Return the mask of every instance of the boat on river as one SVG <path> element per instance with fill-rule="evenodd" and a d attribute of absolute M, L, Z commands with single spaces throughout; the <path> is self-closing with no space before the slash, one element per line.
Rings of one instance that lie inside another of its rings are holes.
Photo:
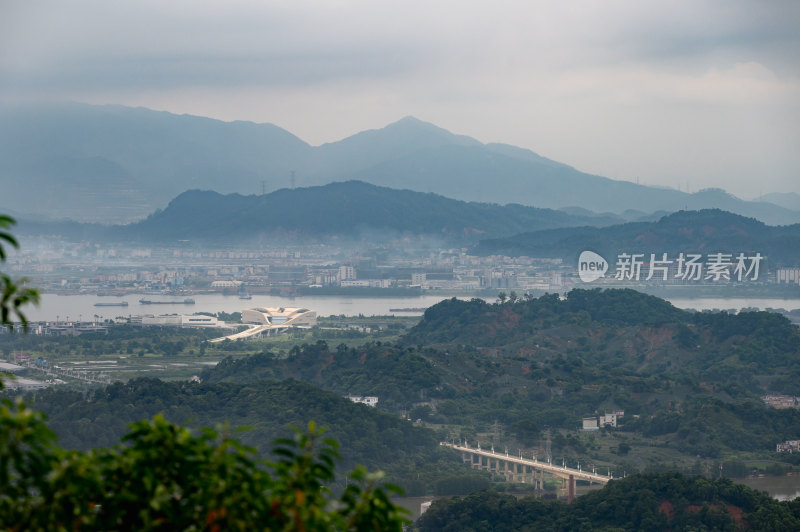
<path fill-rule="evenodd" d="M 159 301 L 143 299 L 139 299 L 139 303 L 143 305 L 162 304 L 182 304 L 191 305 L 195 304 L 195 300 L 191 298 L 187 298 L 182 301 Z"/>

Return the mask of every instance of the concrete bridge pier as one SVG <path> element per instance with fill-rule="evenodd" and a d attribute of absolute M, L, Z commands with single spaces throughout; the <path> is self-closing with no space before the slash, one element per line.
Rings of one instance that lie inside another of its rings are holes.
<path fill-rule="evenodd" d="M 576 482 L 573 474 L 570 474 L 568 481 L 568 503 L 572 503 L 574 501 L 575 495 Z"/>

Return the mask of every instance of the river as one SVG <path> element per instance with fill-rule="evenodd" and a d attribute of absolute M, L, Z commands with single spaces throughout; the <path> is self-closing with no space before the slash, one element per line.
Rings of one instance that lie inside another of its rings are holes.
<path fill-rule="evenodd" d="M 768 476 L 757 478 L 734 479 L 735 482 L 741 483 L 758 490 L 767 492 L 772 497 L 779 500 L 792 500 L 800 496 L 800 475 L 796 474 L 789 476 Z"/>
<path fill-rule="evenodd" d="M 196 303 L 191 305 L 181 303 L 185 296 L 146 295 L 132 294 L 121 297 L 99 297 L 95 295 L 67 295 L 43 294 L 38 308 L 25 307 L 26 315 L 30 321 L 79 320 L 88 321 L 94 319 L 94 315 L 110 318 L 121 316 L 148 314 L 191 314 L 197 312 L 238 312 L 245 308 L 262 307 L 302 307 L 316 311 L 319 316 L 340 315 L 352 316 L 390 315 L 390 309 L 425 308 L 433 305 L 448 297 L 431 295 L 407 297 L 385 297 L 317 296 L 286 297 L 254 294 L 250 300 L 242 300 L 237 295 L 199 294 L 190 296 Z M 124 301 L 128 303 L 127 307 L 111 306 L 96 307 L 94 303 L 119 303 Z M 139 299 L 158 301 L 176 301 L 170 304 L 140 304 Z M 408 311 L 394 314 L 409 315 Z"/>
<path fill-rule="evenodd" d="M 339 315 L 354 316 L 361 314 L 366 316 L 396 314 L 408 315 L 408 312 L 391 312 L 390 309 L 414 308 L 426 308 L 450 297 L 439 295 L 427 295 L 407 297 L 305 296 L 288 297 L 254 294 L 250 300 L 242 300 L 236 295 L 210 294 L 199 294 L 190 296 L 196 303 L 192 305 L 181 304 L 184 296 L 141 295 L 132 294 L 121 297 L 100 297 L 96 295 L 59 295 L 48 293 L 42 295 L 39 307 L 27 306 L 25 312 L 30 321 L 78 320 L 91 321 L 95 315 L 105 318 L 134 315 L 209 312 L 236 312 L 246 308 L 259 307 L 303 307 L 316 311 L 319 316 Z M 699 299 L 675 298 L 669 300 L 677 307 L 701 310 L 755 308 L 782 308 L 788 310 L 800 309 L 800 299 L 758 298 L 705 298 Z M 138 302 L 143 298 L 158 301 L 176 301 L 170 304 L 144 305 Z M 129 304 L 125 307 L 109 306 L 95 307 L 95 303 L 118 303 L 124 301 Z"/>

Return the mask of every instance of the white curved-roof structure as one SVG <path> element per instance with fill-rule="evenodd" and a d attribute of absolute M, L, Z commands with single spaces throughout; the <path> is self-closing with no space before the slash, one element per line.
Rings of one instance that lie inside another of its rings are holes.
<path fill-rule="evenodd" d="M 273 307 L 271 308 L 261 307 L 242 310 L 242 322 L 257 325 L 268 325 L 272 327 L 311 327 L 316 325 L 317 316 L 316 312 L 303 308 L 281 307 Z"/>
<path fill-rule="evenodd" d="M 276 307 L 270 308 L 259 307 L 255 308 L 242 310 L 242 322 L 250 326 L 247 330 L 231 335 L 210 340 L 210 342 L 218 342 L 228 339 L 232 340 L 254 338 L 278 334 L 290 328 L 309 328 L 316 325 L 317 316 L 316 312 L 305 308 L 285 307 Z"/>

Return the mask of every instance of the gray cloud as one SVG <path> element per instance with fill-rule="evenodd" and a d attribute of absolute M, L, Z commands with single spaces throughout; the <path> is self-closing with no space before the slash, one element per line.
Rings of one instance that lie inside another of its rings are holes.
<path fill-rule="evenodd" d="M 766 182 L 775 190 L 798 190 L 800 119 L 800 3 L 792 1 L 701 0 L 659 3 L 631 0 L 555 2 L 502 0 L 496 3 L 410 0 L 278 1 L 170 1 L 109 2 L 98 0 L 55 1 L 7 0 L 0 5 L 0 99 L 66 98 L 95 103 L 120 103 L 216 117 L 274 122 L 317 144 L 412 114 L 484 141 L 503 141 L 525 146 L 590 172 L 666 185 L 722 186 L 741 195 L 758 195 Z"/>

